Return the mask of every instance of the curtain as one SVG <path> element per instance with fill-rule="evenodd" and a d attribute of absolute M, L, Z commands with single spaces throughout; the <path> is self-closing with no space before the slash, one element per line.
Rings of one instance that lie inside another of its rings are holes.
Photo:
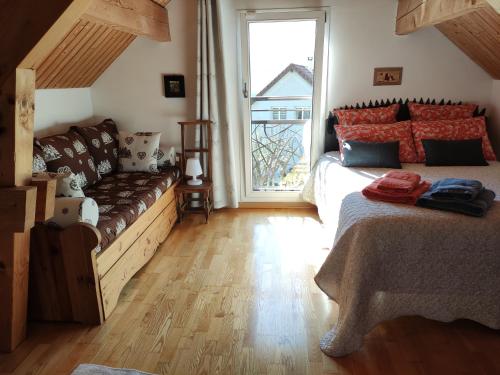
<path fill-rule="evenodd" d="M 198 42 L 197 65 L 197 119 L 212 120 L 212 172 L 214 208 L 228 207 L 236 208 L 238 204 L 237 183 L 235 168 L 234 136 L 228 121 L 228 111 L 226 102 L 227 94 L 225 82 L 220 26 L 220 19 L 218 10 L 219 0 L 198 0 Z"/>

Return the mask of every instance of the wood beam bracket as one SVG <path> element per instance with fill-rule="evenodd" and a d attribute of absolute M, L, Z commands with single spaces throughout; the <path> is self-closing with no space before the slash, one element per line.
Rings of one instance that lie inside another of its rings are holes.
<path fill-rule="evenodd" d="M 37 188 L 32 186 L 21 186 L 23 187 L 0 188 L 0 227 L 2 233 L 23 233 L 28 231 L 34 226 Z"/>
<path fill-rule="evenodd" d="M 165 8 L 150 0 L 91 0 L 91 4 L 81 18 L 85 20 L 105 25 L 130 34 L 147 37 L 154 40 L 162 42 L 167 42 L 171 40 L 168 19 L 168 13 Z"/>
<path fill-rule="evenodd" d="M 36 222 L 44 222 L 54 216 L 55 202 L 56 189 L 57 183 L 57 177 L 52 177 L 49 175 L 34 176 L 31 182 L 31 186 L 35 186 L 37 189 L 36 208 L 36 212 L 35 217 Z"/>
<path fill-rule="evenodd" d="M 480 9 L 490 6 L 489 0 L 399 0 L 398 7 L 396 25 L 396 35 L 406 35 L 425 27 L 436 25 L 462 16 Z"/>

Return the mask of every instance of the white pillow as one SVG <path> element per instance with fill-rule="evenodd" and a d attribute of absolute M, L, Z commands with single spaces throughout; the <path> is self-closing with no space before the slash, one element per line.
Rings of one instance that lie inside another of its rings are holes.
<path fill-rule="evenodd" d="M 47 166 L 41 154 L 37 153 L 35 153 L 33 157 L 32 169 L 33 173 L 36 173 L 47 172 Z"/>
<path fill-rule="evenodd" d="M 132 133 L 120 131 L 118 136 L 119 144 L 119 154 L 118 167 L 120 171 L 127 172 L 158 172 L 158 159 L 157 159 L 160 141 L 161 133 L 144 132 Z"/>
<path fill-rule="evenodd" d="M 160 143 L 158 155 L 157 157 L 158 161 L 158 167 L 176 166 L 176 153 L 175 148 L 164 144 Z"/>
<path fill-rule="evenodd" d="M 56 188 L 56 197 L 65 197 L 82 198 L 86 197 L 81 187 L 79 179 L 74 173 L 66 173 L 59 176 L 58 177 Z"/>
<path fill-rule="evenodd" d="M 71 172 L 64 173 L 42 172 L 37 173 L 33 173 L 33 177 L 37 177 L 40 178 L 44 177 L 49 178 L 57 178 L 56 191 L 56 197 L 63 197 L 82 198 L 86 197 L 81 187 L 80 180 L 78 176 Z"/>
<path fill-rule="evenodd" d="M 45 223 L 65 228 L 73 224 L 83 222 L 95 226 L 97 225 L 99 218 L 99 212 L 97 203 L 91 198 L 74 198 L 60 197 L 55 200 L 54 216 Z"/>

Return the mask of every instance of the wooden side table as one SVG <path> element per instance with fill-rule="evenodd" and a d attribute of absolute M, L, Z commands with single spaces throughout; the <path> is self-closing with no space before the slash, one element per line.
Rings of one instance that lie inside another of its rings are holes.
<path fill-rule="evenodd" d="M 213 211 L 212 196 L 212 190 L 213 186 L 212 182 L 205 181 L 200 185 L 189 185 L 184 182 L 178 185 L 175 190 L 177 209 L 180 222 L 182 222 L 184 214 L 189 213 L 204 214 L 206 222 L 207 224 L 210 213 Z M 199 202 L 203 205 L 199 207 L 192 207 L 191 202 Z M 196 193 L 200 196 L 197 198 L 189 196 Z"/>

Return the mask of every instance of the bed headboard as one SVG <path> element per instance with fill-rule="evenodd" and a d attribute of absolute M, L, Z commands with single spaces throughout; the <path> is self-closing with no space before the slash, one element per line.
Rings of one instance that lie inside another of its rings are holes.
<path fill-rule="evenodd" d="M 426 100 L 422 99 L 418 100 L 414 98 L 413 100 L 407 99 L 404 100 L 400 98 L 399 100 L 394 98 L 392 101 L 388 99 L 376 100 L 374 102 L 370 101 L 367 105 L 364 101 L 362 104 L 358 103 L 354 105 L 347 105 L 337 109 L 359 109 L 385 107 L 394 104 L 401 104 L 397 116 L 397 121 L 403 121 L 410 120 L 410 115 L 408 105 L 409 102 L 413 102 L 422 104 L 445 105 L 459 105 L 463 102 L 453 102 L 450 100 L 446 101 L 443 99 L 438 102 L 434 99 L 428 99 Z M 334 126 L 339 123 L 335 115 L 334 117 L 333 110 L 329 114 L 325 128 L 325 152 L 332 151 L 339 151 L 339 146 Z M 474 113 L 474 117 L 483 116 L 485 115 L 486 109 L 477 107 Z"/>

